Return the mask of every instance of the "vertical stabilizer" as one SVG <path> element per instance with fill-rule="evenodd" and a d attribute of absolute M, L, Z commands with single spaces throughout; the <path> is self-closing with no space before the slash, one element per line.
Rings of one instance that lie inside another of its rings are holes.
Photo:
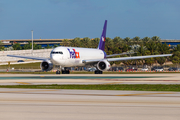
<path fill-rule="evenodd" d="M 105 45 L 106 35 L 107 21 L 106 19 L 105 21 L 102 33 L 101 37 L 99 42 L 98 49 L 100 49 L 104 51 Z"/>

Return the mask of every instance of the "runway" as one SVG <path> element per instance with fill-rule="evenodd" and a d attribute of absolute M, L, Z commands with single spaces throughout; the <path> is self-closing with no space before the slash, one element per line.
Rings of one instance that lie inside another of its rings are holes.
<path fill-rule="evenodd" d="M 134 119 L 139 120 L 157 120 L 161 119 L 166 120 L 178 120 L 180 117 L 180 92 L 156 92 L 134 91 L 113 91 L 105 90 L 107 91 L 99 90 L 69 90 L 39 89 L 0 89 L 0 119 L 3 120 L 49 120 L 95 120 L 117 120 L 121 119 L 126 120 L 130 120 Z"/>
<path fill-rule="evenodd" d="M 162 73 L 158 74 L 104 74 L 100 75 L 90 74 L 72 74 L 64 75 L 66 74 L 60 75 L 52 74 L 54 75 L 46 74 L 1 74 L 0 77 L 0 85 L 21 85 L 26 84 L 30 85 L 49 84 L 180 84 L 180 74 L 176 73 L 169 73 L 163 74 L 165 73 Z"/>
<path fill-rule="evenodd" d="M 130 120 L 134 119 L 141 120 L 157 120 L 161 119 L 166 120 L 178 120 L 180 117 L 180 92 L 168 92 L 134 91 L 124 91 L 102 90 L 79 90 L 45 89 L 12 89 L 0 88 L 0 120 L 53 120 L 60 120 L 58 119 L 67 120 L 117 120 L 121 119 L 126 120 Z M 0 75 L 0 85 L 21 85 L 26 84 L 30 85 L 37 84 L 180 84 L 179 74 L 129 74 L 91 75 L 76 75 L 72 74 L 68 75 L 50 75 L 21 74 L 7 74 L 3 75 Z"/>

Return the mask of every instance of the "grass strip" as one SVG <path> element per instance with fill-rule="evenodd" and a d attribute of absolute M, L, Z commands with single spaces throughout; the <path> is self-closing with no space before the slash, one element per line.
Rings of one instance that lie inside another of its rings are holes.
<path fill-rule="evenodd" d="M 17 64 L 10 64 L 10 69 L 11 68 L 18 69 L 41 69 L 40 66 L 41 63 L 39 62 L 35 62 L 37 63 L 31 63 Z M 0 65 L 0 69 L 8 69 L 9 67 L 8 65 Z"/>
<path fill-rule="evenodd" d="M 133 85 L 127 84 L 110 85 L 101 85 L 103 84 L 97 85 L 61 85 L 54 84 L 50 85 L 1 85 L 0 88 L 17 88 L 34 89 L 72 89 L 89 90 L 124 90 L 147 91 L 174 91 L 179 92 L 180 90 L 180 85 L 178 84 L 172 85 L 156 84 L 154 85 L 150 84 L 131 84 Z"/>

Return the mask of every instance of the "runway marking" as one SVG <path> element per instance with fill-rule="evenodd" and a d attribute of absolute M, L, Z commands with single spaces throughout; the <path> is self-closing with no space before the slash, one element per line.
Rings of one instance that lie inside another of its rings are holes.
<path fill-rule="evenodd" d="M 25 85 L 30 85 L 32 83 L 20 82 L 15 82 L 17 83 Z"/>
<path fill-rule="evenodd" d="M 109 83 L 105 83 L 102 85 L 105 85 L 108 84 L 106 85 L 110 84 L 114 84 L 123 83 L 121 82 L 113 82 Z"/>
<path fill-rule="evenodd" d="M 175 94 L 171 92 L 166 92 L 168 93 L 144 93 L 132 94 L 128 94 L 116 95 L 114 96 L 137 96 L 148 95 L 161 94 Z"/>

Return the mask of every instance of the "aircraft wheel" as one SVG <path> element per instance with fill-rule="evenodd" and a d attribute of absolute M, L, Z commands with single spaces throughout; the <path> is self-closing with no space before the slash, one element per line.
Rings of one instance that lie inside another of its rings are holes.
<path fill-rule="evenodd" d="M 62 70 L 62 74 L 70 74 L 70 71 L 68 70 Z"/>
<path fill-rule="evenodd" d="M 58 70 L 57 69 L 56 74 L 60 74 L 60 71 Z"/>
<path fill-rule="evenodd" d="M 65 72 L 66 71 L 62 70 L 62 74 L 65 74 Z"/>
<path fill-rule="evenodd" d="M 102 74 L 103 72 L 99 70 L 95 70 L 95 74 Z"/>

